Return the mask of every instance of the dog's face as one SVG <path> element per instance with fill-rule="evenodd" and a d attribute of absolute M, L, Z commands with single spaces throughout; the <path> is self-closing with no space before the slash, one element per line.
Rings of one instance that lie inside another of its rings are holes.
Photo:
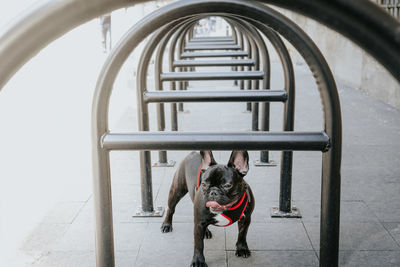
<path fill-rule="evenodd" d="M 213 158 L 211 151 L 202 151 L 203 164 L 203 168 L 206 167 L 202 175 L 202 182 L 199 189 L 201 190 L 206 200 L 206 207 L 208 207 L 212 213 L 218 214 L 230 208 L 233 204 L 237 202 L 242 195 L 245 189 L 245 183 L 243 179 L 248 170 L 248 155 L 247 151 L 233 151 L 227 165 L 218 165 Z"/>

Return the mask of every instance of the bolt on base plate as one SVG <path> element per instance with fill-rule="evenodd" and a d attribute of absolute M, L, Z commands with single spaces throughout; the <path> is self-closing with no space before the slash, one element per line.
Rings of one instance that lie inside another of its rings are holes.
<path fill-rule="evenodd" d="M 281 211 L 280 212 L 279 207 L 272 207 L 271 210 L 271 217 L 274 218 L 302 218 L 302 216 L 298 208 L 296 207 L 292 207 L 291 212 L 287 212 Z"/>
<path fill-rule="evenodd" d="M 164 213 L 165 209 L 162 207 L 160 206 L 155 209 L 155 210 L 150 212 L 141 210 L 143 209 L 141 208 L 143 207 L 139 207 L 136 212 L 132 217 L 162 217 Z"/>
<path fill-rule="evenodd" d="M 165 163 L 157 162 L 153 163 L 153 165 L 151 166 L 156 167 L 174 167 L 176 162 L 176 161 L 173 160 L 169 160 Z"/>
<path fill-rule="evenodd" d="M 277 166 L 277 163 L 275 161 L 271 160 L 268 162 L 262 162 L 259 160 L 257 160 L 253 162 L 254 166 L 259 167 L 273 167 Z"/>

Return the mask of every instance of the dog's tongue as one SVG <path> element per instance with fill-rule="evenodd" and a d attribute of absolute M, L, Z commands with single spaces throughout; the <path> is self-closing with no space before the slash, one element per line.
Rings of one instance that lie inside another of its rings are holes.
<path fill-rule="evenodd" d="M 210 207 L 215 209 L 221 207 L 221 206 L 218 202 L 214 201 L 209 201 L 206 203 L 206 207 L 210 208 Z"/>

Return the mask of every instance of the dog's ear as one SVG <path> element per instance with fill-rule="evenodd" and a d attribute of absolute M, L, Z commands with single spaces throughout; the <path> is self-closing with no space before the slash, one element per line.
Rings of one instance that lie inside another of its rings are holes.
<path fill-rule="evenodd" d="M 209 168 L 210 166 L 214 165 L 218 164 L 217 163 L 214 158 L 211 150 L 205 150 L 200 152 L 202 158 L 202 162 L 201 169 L 205 170 Z"/>
<path fill-rule="evenodd" d="M 241 174 L 244 176 L 246 175 L 249 169 L 249 165 L 248 160 L 249 162 L 249 156 L 247 150 L 235 151 L 236 150 L 232 151 L 232 152 L 229 160 L 227 166 L 235 169 Z"/>

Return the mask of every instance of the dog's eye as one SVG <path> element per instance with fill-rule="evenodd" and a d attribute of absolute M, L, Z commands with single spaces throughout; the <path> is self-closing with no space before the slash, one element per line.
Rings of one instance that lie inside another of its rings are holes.
<path fill-rule="evenodd" d="M 202 187 L 206 188 L 207 186 L 208 188 L 208 184 L 206 183 L 201 183 Z"/>
<path fill-rule="evenodd" d="M 230 189 L 232 186 L 232 184 L 228 183 L 226 184 L 224 184 L 223 187 L 225 189 Z"/>

